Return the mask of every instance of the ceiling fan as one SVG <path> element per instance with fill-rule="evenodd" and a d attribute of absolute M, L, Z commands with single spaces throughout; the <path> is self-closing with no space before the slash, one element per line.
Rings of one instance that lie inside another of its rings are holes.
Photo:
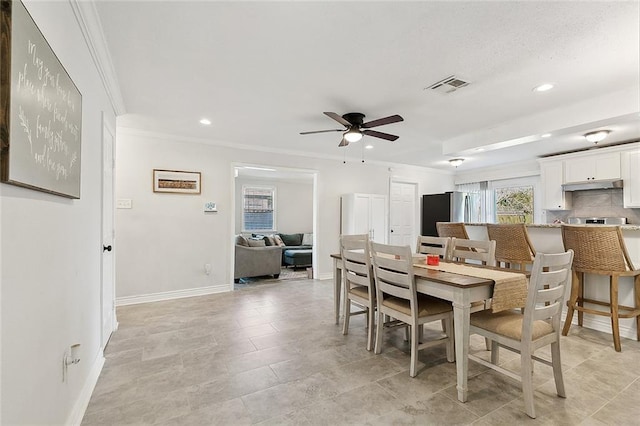
<path fill-rule="evenodd" d="M 403 118 L 399 115 L 395 115 L 363 123 L 365 115 L 361 113 L 347 113 L 341 116 L 333 112 L 323 112 L 326 115 L 346 127 L 343 129 L 335 129 L 314 131 L 300 132 L 301 135 L 330 132 L 343 132 L 343 137 L 338 146 L 346 146 L 351 142 L 357 142 L 365 135 L 392 141 L 398 140 L 398 136 L 373 130 L 369 130 L 370 128 L 403 121 Z"/>

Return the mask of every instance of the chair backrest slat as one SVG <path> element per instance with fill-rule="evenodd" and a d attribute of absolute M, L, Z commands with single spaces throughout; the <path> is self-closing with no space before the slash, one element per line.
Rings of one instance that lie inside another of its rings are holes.
<path fill-rule="evenodd" d="M 382 301 L 388 295 L 405 299 L 410 301 L 411 309 L 416 311 L 414 314 L 417 315 L 417 299 L 417 295 L 413 270 L 413 259 L 410 246 L 396 246 L 377 243 L 370 241 L 370 251 L 372 256 L 373 268 L 376 285 L 377 297 Z"/>
<path fill-rule="evenodd" d="M 560 329 L 560 317 L 567 292 L 566 289 L 571 278 L 571 267 L 574 253 L 571 249 L 564 253 L 552 254 L 537 253 L 532 268 L 526 304 L 524 314 L 522 336 L 523 341 L 531 339 L 534 321 L 551 319 L 551 324 L 555 331 Z"/>
<path fill-rule="evenodd" d="M 496 260 L 495 255 L 496 245 L 495 241 L 475 240 L 452 238 L 450 254 L 451 261 L 467 262 L 467 260 L 473 260 L 477 262 L 468 262 L 471 263 L 482 263 L 483 265 L 494 266 L 496 265 Z"/>
<path fill-rule="evenodd" d="M 343 279 L 346 292 L 354 285 L 365 286 L 373 288 L 374 282 L 371 273 L 371 263 L 369 249 L 369 239 L 367 234 L 360 235 L 341 235 L 340 240 L 341 253 L 343 268 Z"/>
<path fill-rule="evenodd" d="M 423 254 L 432 254 L 439 255 L 442 259 L 447 259 L 449 254 L 449 249 L 451 238 L 447 237 L 418 236 L 417 241 L 416 253 Z"/>

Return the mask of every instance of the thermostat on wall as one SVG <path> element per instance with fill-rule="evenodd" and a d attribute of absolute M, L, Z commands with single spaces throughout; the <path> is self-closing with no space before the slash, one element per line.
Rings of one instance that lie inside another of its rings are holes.
<path fill-rule="evenodd" d="M 204 212 L 217 212 L 217 208 L 216 203 L 212 202 L 206 202 L 204 205 Z"/>

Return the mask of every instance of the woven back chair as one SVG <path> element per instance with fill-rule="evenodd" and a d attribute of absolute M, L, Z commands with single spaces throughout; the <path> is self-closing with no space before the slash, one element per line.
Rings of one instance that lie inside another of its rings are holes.
<path fill-rule="evenodd" d="M 583 313 L 599 315 L 611 318 L 612 329 L 615 351 L 621 351 L 621 345 L 619 331 L 619 318 L 636 318 L 637 338 L 640 342 L 640 269 L 635 269 L 627 251 L 621 230 L 619 226 L 580 226 L 562 225 L 562 236 L 565 249 L 573 249 L 575 253 L 573 268 L 573 278 L 572 289 L 568 305 L 568 310 L 562 334 L 567 336 L 572 320 L 574 311 L 578 311 L 578 325 L 583 326 Z M 596 300 L 584 297 L 584 273 L 589 274 L 609 276 L 610 301 Z M 622 306 L 618 304 L 618 287 L 619 277 L 628 277 L 634 278 L 635 303 L 633 307 Z M 608 307 L 608 310 L 600 310 L 583 306 L 586 304 Z"/>
<path fill-rule="evenodd" d="M 487 224 L 487 231 L 489 240 L 496 240 L 496 261 L 498 266 L 502 266 L 506 268 L 525 270 L 527 265 L 533 264 L 536 252 L 529 238 L 525 225 L 521 224 Z"/>
<path fill-rule="evenodd" d="M 469 239 L 464 223 L 456 222 L 436 222 L 436 226 L 437 232 L 439 237 L 448 237 L 460 239 Z"/>

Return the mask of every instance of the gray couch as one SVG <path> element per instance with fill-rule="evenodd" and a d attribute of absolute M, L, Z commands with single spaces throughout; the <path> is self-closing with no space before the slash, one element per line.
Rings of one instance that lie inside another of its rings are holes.
<path fill-rule="evenodd" d="M 243 241 L 238 237 L 236 238 L 235 253 L 234 282 L 238 283 L 241 278 L 247 278 L 268 275 L 273 275 L 275 279 L 280 276 L 282 253 L 282 248 L 278 246 L 269 246 L 255 247 L 245 246 Z"/>

